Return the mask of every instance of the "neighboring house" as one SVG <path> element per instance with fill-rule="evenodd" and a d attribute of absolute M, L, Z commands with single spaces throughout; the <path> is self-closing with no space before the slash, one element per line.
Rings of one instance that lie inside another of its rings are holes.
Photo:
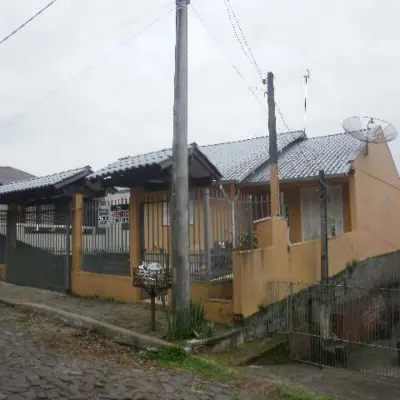
<path fill-rule="evenodd" d="M 35 176 L 31 174 L 21 170 L 8 166 L 0 166 L 0 185 L 3 185 L 19 181 L 35 178 Z"/>

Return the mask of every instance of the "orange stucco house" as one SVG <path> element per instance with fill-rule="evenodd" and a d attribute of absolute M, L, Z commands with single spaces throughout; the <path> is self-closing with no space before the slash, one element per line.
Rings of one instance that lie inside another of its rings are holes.
<path fill-rule="evenodd" d="M 320 279 L 320 247 L 319 236 L 320 216 L 318 171 L 324 169 L 329 189 L 328 211 L 329 249 L 329 272 L 331 276 L 345 269 L 346 263 L 393 251 L 400 247 L 400 237 L 397 233 L 400 219 L 400 183 L 396 167 L 387 144 L 371 144 L 367 155 L 363 144 L 347 133 L 308 138 L 301 130 L 278 135 L 278 166 L 282 216 L 271 216 L 268 198 L 270 190 L 270 166 L 268 154 L 268 136 L 206 146 L 191 145 L 189 160 L 190 180 L 193 194 L 210 187 L 210 236 L 204 240 L 204 199 L 202 195 L 193 196 L 190 207 L 190 219 L 191 251 L 197 255 L 203 253 L 208 242 L 232 242 L 231 260 L 219 275 L 208 274 L 208 280 L 200 278 L 193 272 L 198 266 L 192 265 L 192 297 L 204 301 L 211 319 L 229 321 L 234 314 L 248 316 L 256 312 L 260 303 L 268 300 L 267 283 L 273 281 L 287 282 L 293 281 L 314 283 Z M 125 157 L 94 173 L 88 178 L 104 187 L 133 185 L 130 197 L 131 209 L 138 213 L 139 224 L 131 215 L 131 255 L 133 244 L 135 258 L 130 258 L 132 268 L 149 252 L 162 248 L 169 263 L 170 239 L 168 212 L 168 192 L 171 150 L 163 150 L 138 156 Z M 258 236 L 258 249 L 241 249 L 239 245 L 241 234 L 252 225 Z M 261 198 L 266 200 L 252 205 L 249 213 L 248 199 Z M 133 240 L 133 227 L 139 238 Z M 134 299 L 125 293 L 124 300 Z M 107 292 L 114 291 L 107 283 Z"/>

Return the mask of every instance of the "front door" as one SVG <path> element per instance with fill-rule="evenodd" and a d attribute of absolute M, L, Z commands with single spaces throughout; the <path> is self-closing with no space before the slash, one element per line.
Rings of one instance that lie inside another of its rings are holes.
<path fill-rule="evenodd" d="M 300 192 L 301 202 L 301 211 L 302 237 L 303 241 L 314 240 L 320 238 L 320 227 L 321 223 L 320 216 L 320 197 L 319 188 L 315 187 L 310 188 L 302 188 Z M 327 211 L 328 217 L 328 237 L 343 235 L 343 204 L 342 189 L 340 185 L 329 186 L 328 191 Z"/>

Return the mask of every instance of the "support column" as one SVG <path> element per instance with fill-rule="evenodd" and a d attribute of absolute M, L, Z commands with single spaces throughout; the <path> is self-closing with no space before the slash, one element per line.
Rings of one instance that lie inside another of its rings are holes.
<path fill-rule="evenodd" d="M 72 253 L 71 270 L 71 275 L 72 287 L 73 289 L 74 274 L 78 273 L 81 269 L 82 259 L 82 252 L 83 230 L 82 231 L 83 223 L 83 194 L 74 194 L 72 202 Z"/>
<path fill-rule="evenodd" d="M 270 166 L 270 184 L 271 206 L 271 217 L 279 217 L 280 215 L 280 194 L 278 174 L 278 166 L 279 165 L 275 164 Z"/>
<path fill-rule="evenodd" d="M 357 231 L 357 224 L 356 201 L 356 179 L 354 174 L 353 174 L 349 176 L 349 191 L 350 213 L 350 223 L 351 225 L 350 230 L 353 231 Z"/>
<path fill-rule="evenodd" d="M 141 259 L 140 245 L 141 231 L 141 204 L 143 194 L 141 189 L 135 189 L 131 188 L 130 192 L 129 215 L 129 225 L 130 265 L 130 274 L 132 278 L 133 269 L 137 268 L 139 266 Z M 134 287 L 132 289 L 134 292 L 134 301 L 138 302 L 142 300 L 142 289 Z"/>
<path fill-rule="evenodd" d="M 5 275 L 4 277 L 6 281 L 10 280 L 11 267 L 13 259 L 15 256 L 17 240 L 17 205 L 12 204 L 8 206 L 7 215 L 6 245 L 5 264 Z"/>

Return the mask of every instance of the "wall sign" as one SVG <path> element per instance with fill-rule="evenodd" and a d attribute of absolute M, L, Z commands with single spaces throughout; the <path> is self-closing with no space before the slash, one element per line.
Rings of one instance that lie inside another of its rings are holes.
<path fill-rule="evenodd" d="M 102 205 L 104 206 L 99 206 L 98 213 L 98 226 L 101 228 L 109 227 L 110 221 L 111 210 L 109 205 Z"/>
<path fill-rule="evenodd" d="M 117 205 L 111 205 L 111 223 L 116 224 L 129 223 L 129 204 L 121 204 Z"/>

